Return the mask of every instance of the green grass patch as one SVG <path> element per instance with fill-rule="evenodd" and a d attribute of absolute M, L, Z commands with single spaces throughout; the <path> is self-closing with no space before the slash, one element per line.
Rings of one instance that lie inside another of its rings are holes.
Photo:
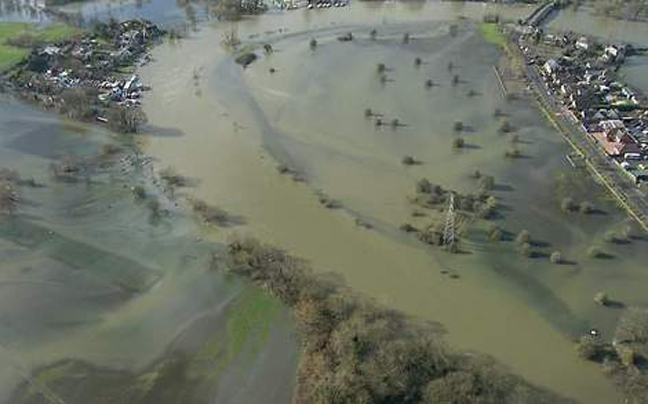
<path fill-rule="evenodd" d="M 228 346 L 227 351 L 228 360 L 231 360 L 242 352 L 246 344 L 250 344 L 251 348 L 255 350 L 261 346 L 269 333 L 271 324 L 276 318 L 283 303 L 256 287 L 251 287 L 245 290 L 239 301 L 233 306 L 227 320 L 226 326 Z"/>
<path fill-rule="evenodd" d="M 0 71 L 5 71 L 21 61 L 30 53 L 30 45 L 40 44 L 55 43 L 70 39 L 83 32 L 82 31 L 69 25 L 60 23 L 49 25 L 38 29 L 34 24 L 19 22 L 0 22 Z M 27 46 L 18 46 L 9 44 L 8 42 L 19 40 Z"/>
<path fill-rule="evenodd" d="M 483 22 L 485 23 L 480 23 L 480 28 L 484 37 L 487 42 L 498 46 L 505 47 L 506 42 L 506 38 L 500 31 L 497 23 L 489 23 Z"/>

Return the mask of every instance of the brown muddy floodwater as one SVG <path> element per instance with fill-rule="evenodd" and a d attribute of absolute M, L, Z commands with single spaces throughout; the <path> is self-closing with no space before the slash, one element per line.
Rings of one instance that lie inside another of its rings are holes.
<path fill-rule="evenodd" d="M 146 164 L 131 164 L 130 154 L 120 158 L 119 163 L 91 171 L 87 177 L 73 183 L 52 180 L 49 164 L 67 155 L 80 160 L 97 154 L 103 145 L 122 141 L 99 127 L 69 122 L 4 97 L 0 101 L 0 167 L 18 171 L 23 178 L 33 178 L 39 186 L 19 188 L 21 202 L 15 216 L 0 218 L 0 388 L 0 403 L 41 403 L 46 402 L 93 403 L 99 398 L 112 402 L 160 403 L 155 397 L 165 395 L 169 402 L 202 403 L 212 402 L 241 403 L 290 402 L 293 390 L 297 363 L 297 345 L 290 315 L 276 299 L 234 277 L 208 269 L 209 254 L 221 247 L 200 239 L 201 231 L 192 219 L 153 186 Z M 135 201 L 129 188 L 143 185 L 149 198 L 156 195 L 165 214 L 153 221 L 145 201 Z"/>
<path fill-rule="evenodd" d="M 486 12 L 498 12 L 514 20 L 530 12 L 526 7 L 497 8 L 475 3 L 428 3 L 353 4 L 350 8 L 321 11 L 296 11 L 262 16 L 231 25 L 223 23 L 205 26 L 181 42 L 164 44 L 153 51 L 156 61 L 142 70 L 143 80 L 153 87 L 143 104 L 153 127 L 145 149 L 159 160 L 156 167 L 173 166 L 198 184 L 187 192 L 245 218 L 247 225 L 217 233 L 216 239 L 226 239 L 232 231 L 253 234 L 310 260 L 318 270 L 338 272 L 353 289 L 415 317 L 440 322 L 447 330 L 451 345 L 490 354 L 530 381 L 585 403 L 619 403 L 621 398 L 597 365 L 578 359 L 573 340 L 595 326 L 609 339 L 621 310 L 604 309 L 593 304 L 593 295 L 601 289 L 629 305 L 648 304 L 643 288 L 648 279 L 643 263 L 648 257 L 641 239 L 626 245 L 604 246 L 615 258 L 608 261 L 587 258 L 587 247 L 602 243 L 604 232 L 624 225 L 625 217 L 583 172 L 573 170 L 566 162 L 567 147 L 528 101 L 504 102 L 491 68 L 503 56 L 497 48 L 484 42 L 476 24 Z M 465 241 L 469 253 L 452 256 L 426 247 L 397 230 L 399 225 L 411 219 L 406 196 L 412 194 L 416 180 L 426 176 L 434 183 L 464 192 L 474 191 L 478 184 L 468 176 L 476 169 L 496 177 L 496 194 L 505 207 L 498 223 L 513 234 L 527 227 L 535 238 L 539 259 L 522 258 L 511 242 L 492 245 L 478 230 Z M 223 35 L 233 28 L 247 47 L 271 42 L 276 52 L 267 56 L 257 49 L 260 59 L 244 71 L 220 45 Z M 520 136 L 523 158 L 512 160 L 503 158 L 508 139 L 497 132 L 501 122 L 492 115 L 495 108 L 502 108 Z M 560 200 L 566 195 L 595 202 L 601 213 L 593 216 L 566 215 L 559 211 Z M 366 107 L 400 120 L 405 126 L 379 129 L 362 115 Z M 461 121 L 468 127 L 463 134 L 468 146 L 460 152 L 451 150 L 453 122 Z M 308 182 L 298 184 L 275 169 L 282 162 L 302 173 Z M 328 210 L 318 202 L 317 192 L 323 192 L 341 203 L 341 209 Z M 560 250 L 571 264 L 550 265 L 547 254 Z M 388 81 L 382 85 L 376 75 L 376 64 L 386 63 Z M 404 168 L 401 157 L 412 154 L 424 164 Z M 450 61 L 461 78 L 459 86 L 451 87 Z M 352 30 L 354 42 L 339 42 L 336 37 Z M 357 218 L 374 225 L 371 230 L 356 225 Z M 438 85 L 427 91 L 423 85 L 429 77 Z M 410 44 L 402 44 L 403 32 L 411 33 Z M 319 44 L 313 52 L 307 43 L 315 37 Z M 456 36 L 449 35 L 451 22 L 459 27 Z M 378 31 L 377 41 L 368 40 L 371 29 Z M 415 56 L 425 61 L 418 69 L 413 66 Z M 454 280 L 440 271 L 458 274 Z"/>

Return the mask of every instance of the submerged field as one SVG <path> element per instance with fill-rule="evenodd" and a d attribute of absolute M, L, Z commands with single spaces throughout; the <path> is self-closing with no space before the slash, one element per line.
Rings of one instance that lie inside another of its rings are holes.
<path fill-rule="evenodd" d="M 0 167 L 18 171 L 23 179 L 34 179 L 33 184 L 19 187 L 20 201 L 16 213 L 0 218 L 0 321 L 0 402 L 42 403 L 46 396 L 55 401 L 90 403 L 98 399 L 125 402 L 157 403 L 163 395 L 186 403 L 216 398 L 225 402 L 265 402 L 271 396 L 278 402 L 288 402 L 292 394 L 297 355 L 291 320 L 281 303 L 241 280 L 210 270 L 209 257 L 222 247 L 201 240 L 201 228 L 153 185 L 146 164 L 138 164 L 132 155 L 108 154 L 106 144 L 120 144 L 124 140 L 97 127 L 70 123 L 4 98 L 0 105 Z M 90 163 L 87 171 L 74 182 L 55 180 L 49 166 L 61 160 Z M 136 186 L 145 186 L 147 198 L 139 201 L 130 189 Z M 155 197 L 159 202 L 160 215 L 154 215 L 148 202 Z"/>
<path fill-rule="evenodd" d="M 481 18 L 470 6 L 428 3 L 415 12 L 402 5 L 375 7 L 365 5 L 323 13 L 298 12 L 264 17 L 251 23 L 239 23 L 236 30 L 246 46 L 271 43 L 275 51 L 243 70 L 222 50 L 213 50 L 230 27 L 206 27 L 183 42 L 156 49 L 157 64 L 147 67 L 142 74 L 156 88 L 144 106 L 155 126 L 180 129 L 178 136 L 171 137 L 152 131 L 146 150 L 200 183 L 191 193 L 246 218 L 245 230 L 309 260 L 316 269 L 342 274 L 350 287 L 404 313 L 444 324 L 451 345 L 489 353 L 529 380 L 584 402 L 614 403 L 620 398 L 596 366 L 578 359 L 573 340 L 595 327 L 608 340 L 622 311 L 598 307 L 592 299 L 601 289 L 629 306 L 648 303 L 641 286 L 648 278 L 642 267 L 646 254 L 642 237 L 623 245 L 604 241 L 606 231 L 622 232 L 626 219 L 601 189 L 582 172 L 573 169 L 564 156 L 570 151 L 527 99 L 504 101 L 493 71 L 502 54 L 498 46 L 486 43 L 479 25 L 458 17 Z M 444 218 L 432 212 L 424 218 L 412 218 L 413 208 L 408 199 L 420 178 L 462 193 L 477 192 L 480 183 L 472 178 L 475 169 L 496 179 L 493 193 L 502 206 L 493 222 L 508 234 L 500 244 L 487 241 L 488 222 L 479 222 L 463 238 L 464 254 L 452 255 L 425 245 L 398 229 L 404 223 L 421 224 Z M 564 213 L 559 205 L 566 196 L 595 205 L 597 214 Z M 513 239 L 524 228 L 532 234 L 532 258 L 522 255 Z M 590 259 L 588 249 L 595 244 L 607 252 L 610 259 Z M 382 115 L 387 125 L 377 127 L 374 119 L 364 118 L 367 107 Z M 517 135 L 518 158 L 504 157 L 513 135 Z M 280 164 L 299 174 L 298 182 L 276 170 Z M 549 256 L 557 251 L 565 258 L 560 266 L 551 263 Z M 412 156 L 421 163 L 404 167 L 403 156 Z M 352 31 L 355 40 L 346 43 L 336 39 Z M 452 147 L 457 135 L 466 141 L 461 150 Z M 511 126 L 509 133 L 501 133 L 503 120 Z M 464 123 L 459 135 L 454 128 L 456 122 Z M 385 80 L 376 69 L 385 64 Z M 227 239 L 227 230 L 217 238 Z M 313 37 L 317 47 L 308 46 Z"/>

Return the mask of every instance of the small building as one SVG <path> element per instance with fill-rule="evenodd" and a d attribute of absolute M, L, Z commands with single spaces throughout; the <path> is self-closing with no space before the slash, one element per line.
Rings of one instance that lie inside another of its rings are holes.
<path fill-rule="evenodd" d="M 560 68 L 560 64 L 554 59 L 549 59 L 543 66 L 543 70 L 549 75 L 557 72 Z"/>
<path fill-rule="evenodd" d="M 579 49 L 586 51 L 589 50 L 590 46 L 590 42 L 589 42 L 588 38 L 583 36 L 584 37 L 581 37 L 576 41 L 575 46 Z"/>

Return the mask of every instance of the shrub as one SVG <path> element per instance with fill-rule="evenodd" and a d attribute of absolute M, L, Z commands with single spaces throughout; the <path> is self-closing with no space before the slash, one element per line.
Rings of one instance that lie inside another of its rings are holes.
<path fill-rule="evenodd" d="M 160 177 L 168 186 L 173 187 L 181 187 L 186 185 L 187 181 L 185 177 L 176 172 L 175 168 L 171 167 L 168 167 L 160 171 Z"/>
<path fill-rule="evenodd" d="M 604 236 L 604 239 L 606 242 L 613 243 L 617 241 L 616 233 L 615 235 L 614 231 L 607 231 Z"/>
<path fill-rule="evenodd" d="M 403 44 L 408 44 L 410 40 L 410 35 L 409 33 L 405 33 L 403 34 L 403 38 L 402 40 Z"/>
<path fill-rule="evenodd" d="M 414 65 L 417 67 L 419 67 L 422 63 L 422 59 L 420 57 L 416 57 L 414 61 Z"/>
<path fill-rule="evenodd" d="M 598 247 L 594 246 L 591 246 L 587 251 L 588 256 L 592 258 L 601 258 L 605 256 L 604 252 Z"/>
<path fill-rule="evenodd" d="M 532 253 L 531 247 L 532 249 L 532 247 L 530 243 L 522 243 L 520 247 L 520 252 L 523 256 L 527 257 L 531 257 Z"/>
<path fill-rule="evenodd" d="M 149 199 L 146 205 L 148 209 L 149 209 L 151 213 L 151 217 L 156 218 L 160 217 L 161 213 L 160 204 L 158 200 L 156 199 Z"/>
<path fill-rule="evenodd" d="M 133 197 L 137 200 L 142 200 L 146 198 L 146 192 L 143 186 L 137 185 L 139 186 L 132 187 L 131 190 Z"/>
<path fill-rule="evenodd" d="M 475 170 L 472 174 L 471 177 L 475 179 L 480 179 L 482 176 L 481 172 L 479 170 Z"/>
<path fill-rule="evenodd" d="M 311 50 L 315 50 L 318 45 L 318 43 L 316 39 L 314 38 L 312 38 L 309 43 L 309 46 Z"/>
<path fill-rule="evenodd" d="M 412 225 L 408 223 L 406 223 L 400 226 L 400 230 L 405 232 L 408 233 L 418 232 L 418 229 Z"/>
<path fill-rule="evenodd" d="M 452 81 L 452 85 L 454 86 L 458 85 L 460 81 L 459 77 L 460 76 L 455 74 L 453 77 Z"/>
<path fill-rule="evenodd" d="M 429 180 L 428 180 L 424 178 L 424 179 L 419 180 L 416 185 L 416 191 L 419 193 L 426 193 L 428 194 L 432 192 L 432 185 Z"/>
<path fill-rule="evenodd" d="M 366 108 L 364 112 L 364 116 L 367 118 L 373 117 L 374 113 L 371 108 Z"/>
<path fill-rule="evenodd" d="M 386 65 L 384 63 L 381 63 L 377 64 L 377 71 L 379 74 L 383 74 L 386 70 Z"/>
<path fill-rule="evenodd" d="M 561 253 L 556 251 L 557 252 L 553 252 L 550 256 L 550 262 L 553 264 L 561 264 L 562 262 L 562 257 Z"/>
<path fill-rule="evenodd" d="M 453 139 L 453 147 L 459 149 L 464 147 L 465 143 L 464 139 L 461 137 L 457 137 Z"/>
<path fill-rule="evenodd" d="M 629 307 L 624 313 L 619 320 L 619 322 L 615 331 L 614 339 L 619 343 L 633 343 L 648 344 L 648 308 Z"/>
<path fill-rule="evenodd" d="M 512 158 L 517 158 L 521 157 L 521 153 L 520 151 L 515 144 L 510 144 L 507 148 L 504 153 L 505 157 Z"/>
<path fill-rule="evenodd" d="M 376 40 L 377 35 L 377 31 L 376 29 L 372 29 L 370 32 L 370 39 L 372 40 Z"/>
<path fill-rule="evenodd" d="M 432 88 L 434 84 L 433 80 L 429 79 L 427 79 L 425 83 L 425 87 L 429 89 L 430 88 Z"/>
<path fill-rule="evenodd" d="M 579 212 L 583 214 L 590 214 L 594 212 L 595 210 L 594 206 L 591 203 L 587 202 L 582 202 L 579 206 Z"/>
<path fill-rule="evenodd" d="M 609 304 L 609 300 L 608 295 L 604 292 L 599 292 L 595 295 L 594 300 L 595 302 L 600 305 L 605 306 Z"/>
<path fill-rule="evenodd" d="M 574 200 L 572 198 L 566 197 L 561 202 L 561 209 L 565 212 L 570 212 L 574 210 L 576 205 L 575 204 Z"/>
<path fill-rule="evenodd" d="M 107 113 L 108 126 L 113 130 L 123 133 L 137 133 L 142 126 L 147 123 L 147 116 L 138 108 L 132 108 L 117 106 L 109 109 Z"/>
<path fill-rule="evenodd" d="M 495 182 L 494 177 L 490 176 L 482 176 L 480 179 L 480 183 L 482 190 L 487 191 L 493 190 L 495 185 Z"/>
<path fill-rule="evenodd" d="M 531 239 L 530 233 L 528 230 L 524 229 L 519 232 L 516 238 L 516 243 L 520 245 L 530 243 Z"/>
<path fill-rule="evenodd" d="M 501 241 L 503 236 L 503 232 L 502 231 L 499 227 L 495 226 L 493 228 L 489 230 L 488 236 L 490 241 Z"/>
<path fill-rule="evenodd" d="M 580 337 L 577 347 L 577 351 L 580 357 L 587 360 L 596 360 L 601 357 L 604 352 L 604 347 L 595 337 L 590 335 Z"/>
<path fill-rule="evenodd" d="M 205 223 L 212 224 L 220 226 L 228 226 L 231 222 L 231 218 L 229 214 L 223 209 L 219 207 L 209 205 L 203 201 L 192 199 L 189 201 L 192 208 Z"/>
<path fill-rule="evenodd" d="M 257 56 L 255 53 L 251 52 L 246 52 L 242 54 L 235 58 L 235 62 L 245 68 L 247 67 L 257 60 Z"/>
<path fill-rule="evenodd" d="M 508 121 L 504 121 L 500 126 L 499 131 L 501 133 L 508 133 L 512 131 L 513 130 L 512 126 Z"/>
<path fill-rule="evenodd" d="M 407 166 L 416 165 L 418 162 L 414 157 L 410 156 L 404 156 L 402 160 L 402 164 Z"/>

